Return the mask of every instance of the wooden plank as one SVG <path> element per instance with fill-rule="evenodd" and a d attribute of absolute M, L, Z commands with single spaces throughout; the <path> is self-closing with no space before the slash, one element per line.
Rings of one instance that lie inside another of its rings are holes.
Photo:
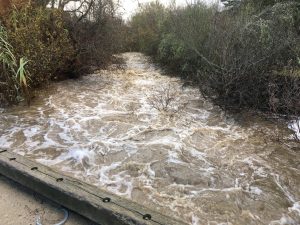
<path fill-rule="evenodd" d="M 86 183 L 74 178 L 62 174 L 55 170 L 7 150 L 0 150 L 0 174 L 5 176 L 29 188 L 38 193 L 71 210 L 90 219 L 91 220 L 102 225 L 184 225 L 185 223 L 161 214 L 129 200 L 118 196 Z"/>

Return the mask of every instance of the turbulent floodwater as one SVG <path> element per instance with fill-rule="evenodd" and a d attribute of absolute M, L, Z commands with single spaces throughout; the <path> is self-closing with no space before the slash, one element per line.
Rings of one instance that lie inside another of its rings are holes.
<path fill-rule="evenodd" d="M 285 145 L 270 140 L 270 135 L 275 131 L 285 137 L 290 135 L 289 130 L 282 125 L 248 115 L 239 115 L 234 118 L 227 116 L 219 109 L 203 99 L 197 89 L 184 86 L 178 79 L 161 75 L 161 71 L 148 61 L 146 57 L 138 53 L 127 53 L 122 55 L 126 63 L 125 69 L 113 68 L 74 80 L 68 80 L 55 84 L 34 101 L 30 108 L 19 106 L 6 110 L 0 114 L 0 147 L 12 149 L 18 153 L 112 192 L 131 199 L 168 215 L 179 218 L 190 224 L 272 224 L 300 224 L 300 148 L 289 148 Z"/>

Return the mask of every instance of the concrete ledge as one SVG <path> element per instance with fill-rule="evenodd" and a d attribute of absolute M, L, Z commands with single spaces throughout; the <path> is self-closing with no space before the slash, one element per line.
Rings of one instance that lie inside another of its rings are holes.
<path fill-rule="evenodd" d="M 77 179 L 66 176 L 50 168 L 7 150 L 0 149 L 0 174 L 1 174 L 21 184 L 46 197 L 59 204 L 79 214 L 84 216 L 93 221 L 102 225 L 184 225 L 184 223 L 164 215 L 133 202 L 83 182 Z"/>

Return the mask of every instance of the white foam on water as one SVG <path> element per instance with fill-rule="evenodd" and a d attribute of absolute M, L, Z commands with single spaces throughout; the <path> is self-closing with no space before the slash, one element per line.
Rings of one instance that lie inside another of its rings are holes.
<path fill-rule="evenodd" d="M 6 138 L 8 137 L 0 136 L 0 148 L 9 149 L 10 147 L 14 142 L 12 140 L 10 141 Z"/>
<path fill-rule="evenodd" d="M 217 225 L 234 225 L 230 222 L 220 222 L 222 223 L 217 223 Z M 210 224 L 209 223 L 209 225 L 210 225 Z"/>
<path fill-rule="evenodd" d="M 288 128 L 292 130 L 294 133 L 294 134 L 299 141 L 300 139 L 300 117 L 299 119 L 290 121 L 289 125 L 288 123 Z"/>
<path fill-rule="evenodd" d="M 231 219 L 240 217 L 229 203 L 243 198 L 242 207 L 258 208 L 257 202 L 267 201 L 270 193 L 254 181 L 272 178 L 284 195 L 278 198 L 287 198 L 291 203 L 291 207 L 286 209 L 286 213 L 299 213 L 299 202 L 295 201 L 299 196 L 282 182 L 272 162 L 259 156 L 264 155 L 254 149 L 272 149 L 274 146 L 262 144 L 260 137 L 252 137 L 261 126 L 255 124 L 248 127 L 242 127 L 235 123 L 234 119 L 227 119 L 225 114 L 202 97 L 197 89 L 192 87 L 182 88 L 180 79 L 163 76 L 154 65 L 148 63 L 145 57 L 136 53 L 124 54 L 128 69 L 124 71 L 101 71 L 97 74 L 85 76 L 78 80 L 64 81 L 56 84 L 56 92 L 31 109 L 33 114 L 16 111 L 12 115 L 0 114 L 0 123 L 7 124 L 1 132 L 0 147 L 10 148 L 19 153 L 31 156 L 39 162 L 54 167 L 85 181 L 98 186 L 121 196 L 144 202 L 148 206 L 168 214 L 173 215 L 194 225 L 207 224 L 230 224 Z M 171 84 L 176 93 L 176 101 L 173 105 L 172 112 L 161 112 L 149 104 L 149 96 L 157 94 L 162 85 Z M 222 202 L 224 211 L 228 210 L 230 214 L 215 214 Z M 276 222 L 282 224 L 290 222 L 288 214 Z M 256 215 L 249 211 L 250 220 L 257 221 L 258 216 L 265 218 L 260 214 Z M 131 193 L 138 188 L 144 197 L 136 197 Z M 205 202 L 212 202 L 211 209 L 207 211 Z M 234 164 L 242 164 L 237 170 Z M 180 182 L 175 179 L 178 174 Z M 196 134 L 195 141 L 192 134 Z M 175 170 L 177 174 L 172 177 Z"/>
<path fill-rule="evenodd" d="M 36 158 L 35 160 L 40 163 L 48 166 L 53 166 L 61 163 L 64 162 L 64 159 L 60 158 L 52 159 L 50 159 L 43 157 L 39 158 Z"/>
<path fill-rule="evenodd" d="M 201 190 L 197 191 L 191 191 L 192 194 L 197 195 L 209 192 L 233 192 L 242 191 L 244 190 L 240 187 L 230 187 L 228 188 L 219 188 L 221 189 L 215 188 L 205 188 Z"/>
<path fill-rule="evenodd" d="M 260 195 L 264 192 L 261 190 L 261 189 L 257 187 L 251 186 L 249 191 L 250 191 L 251 194 Z"/>
<path fill-rule="evenodd" d="M 157 83 L 155 81 L 147 79 L 138 79 L 134 81 L 136 85 L 143 86 L 155 86 Z"/>
<path fill-rule="evenodd" d="M 78 146 L 75 146 L 70 148 L 69 147 L 68 152 L 61 153 L 63 154 L 58 157 L 61 158 L 63 160 L 68 160 L 73 159 L 78 163 L 82 163 L 82 162 L 84 158 L 88 158 L 89 160 L 93 160 L 95 156 L 95 152 L 85 148 L 82 148 Z"/>
<path fill-rule="evenodd" d="M 9 129 L 7 133 L 9 134 L 5 135 L 1 135 L 0 138 L 0 148 L 10 149 L 13 144 L 14 144 L 16 140 L 15 141 L 14 135 L 20 132 L 21 130 L 22 132 L 22 129 L 18 127 L 13 127 Z"/>
<path fill-rule="evenodd" d="M 115 162 L 110 165 L 106 166 L 107 165 L 103 165 L 99 171 L 100 178 L 99 181 L 104 184 L 110 181 L 109 174 L 110 171 L 115 169 L 121 165 L 123 163 L 121 162 Z"/>
<path fill-rule="evenodd" d="M 293 195 L 291 194 L 286 186 L 284 186 L 280 180 L 280 176 L 277 174 L 271 173 L 272 177 L 273 175 L 274 180 L 277 185 L 282 191 L 285 195 L 289 201 L 293 203 L 296 202 L 296 201 Z"/>
<path fill-rule="evenodd" d="M 31 138 L 38 133 L 39 129 L 38 127 L 32 127 L 28 129 L 24 129 L 23 132 L 24 134 L 27 138 Z"/>
<path fill-rule="evenodd" d="M 264 162 L 260 161 L 257 159 L 251 156 L 241 160 L 241 161 L 249 165 L 249 167 L 253 169 L 255 175 L 259 176 L 264 178 L 268 176 L 268 174 L 269 174 L 267 170 L 268 170 L 267 166 Z M 260 166 L 260 165 L 264 165 L 265 166 Z M 255 165 L 256 164 L 258 165 Z"/>
<path fill-rule="evenodd" d="M 270 222 L 269 225 L 298 225 L 296 221 L 294 220 L 289 216 L 284 214 L 279 220 L 275 220 Z"/>
<path fill-rule="evenodd" d="M 177 152 L 173 151 L 168 151 L 168 157 L 167 162 L 177 164 L 186 164 L 180 160 Z"/>
<path fill-rule="evenodd" d="M 192 225 L 200 225 L 200 218 L 194 215 L 192 215 Z"/>
<path fill-rule="evenodd" d="M 191 155 L 192 156 L 197 159 L 201 161 L 203 161 L 207 164 L 209 165 L 211 164 L 207 161 L 206 156 L 207 158 L 207 154 L 194 149 L 195 148 L 187 148 L 189 152 Z M 210 167 L 211 170 L 215 169 L 211 167 Z"/>
<path fill-rule="evenodd" d="M 106 166 L 101 166 L 98 171 L 99 175 L 99 185 L 104 186 L 110 191 L 117 194 L 122 196 L 131 197 L 133 187 L 132 182 L 132 178 L 123 171 L 117 174 L 111 175 L 110 173 L 122 165 L 122 162 L 115 162 L 110 165 Z M 125 191 L 123 190 L 125 187 Z"/>
<path fill-rule="evenodd" d="M 297 212 L 300 217 L 300 201 L 297 202 L 295 202 L 292 207 L 289 207 L 288 209 L 290 212 L 293 211 Z"/>

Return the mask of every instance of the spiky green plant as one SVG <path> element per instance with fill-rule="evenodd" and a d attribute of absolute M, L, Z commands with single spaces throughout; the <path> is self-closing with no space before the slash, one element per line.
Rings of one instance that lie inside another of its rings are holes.
<path fill-rule="evenodd" d="M 14 70 L 17 64 L 16 63 L 16 59 L 13 53 L 12 52 L 12 47 L 7 40 L 8 40 L 7 34 L 3 26 L 0 25 L 0 59 L 3 65 L 4 68 L 5 66 L 5 70 L 9 69 L 15 73 L 15 70 Z"/>
<path fill-rule="evenodd" d="M 23 86 L 28 87 L 27 82 L 27 77 L 26 79 L 27 72 L 25 68 L 26 65 L 29 61 L 25 59 L 24 58 L 23 56 L 20 60 L 19 65 L 19 67 L 16 74 L 17 78 L 17 79 L 19 82 L 20 86 Z"/>
<path fill-rule="evenodd" d="M 18 65 L 17 60 L 13 52 L 13 48 L 8 41 L 8 36 L 6 31 L 4 27 L 0 24 L 0 61 L 2 65 L 0 68 L 0 87 L 1 85 L 0 94 L 5 97 L 0 98 L 0 103 L 5 100 L 7 102 L 14 102 L 22 96 L 26 98 L 28 103 L 30 98 L 29 96 L 28 83 L 27 81 L 29 72 L 28 74 L 25 67 L 28 61 L 22 57 L 19 61 Z"/>
<path fill-rule="evenodd" d="M 25 98 L 29 106 L 30 102 L 30 94 L 29 92 L 27 79 L 29 79 L 28 73 L 25 67 L 28 63 L 29 61 L 22 57 L 19 62 L 19 67 L 16 73 L 16 78 Z"/>

